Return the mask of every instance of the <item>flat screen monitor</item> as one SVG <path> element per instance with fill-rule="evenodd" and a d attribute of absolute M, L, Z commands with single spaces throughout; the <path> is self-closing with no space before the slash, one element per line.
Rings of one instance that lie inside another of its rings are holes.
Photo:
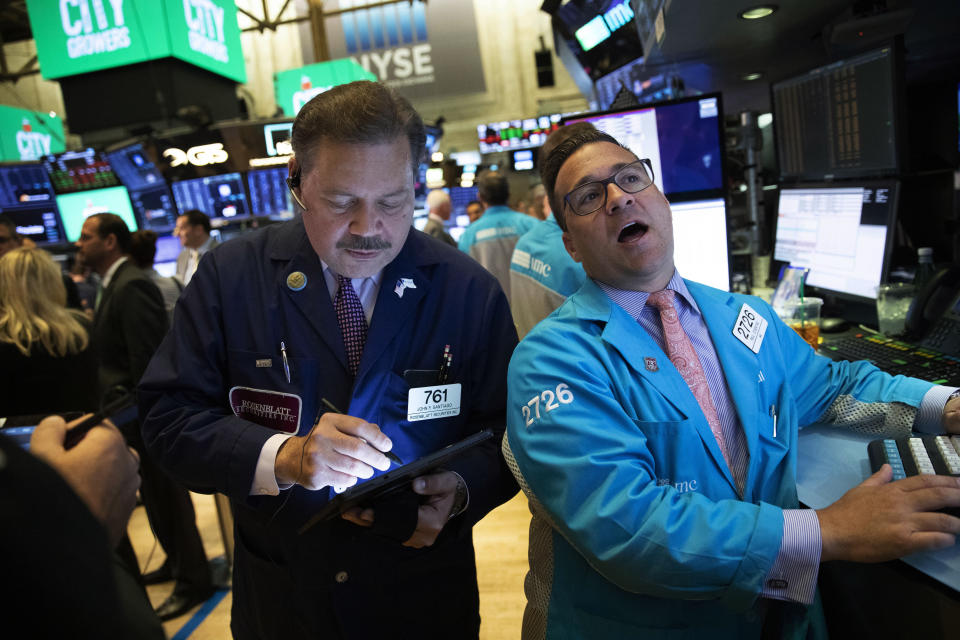
<path fill-rule="evenodd" d="M 857 181 L 840 184 L 807 184 L 780 188 L 774 258 L 792 265 L 810 269 L 805 283 L 825 292 L 856 300 L 876 300 L 878 287 L 886 277 L 892 239 L 890 230 L 895 219 L 900 184 L 895 180 Z"/>
<path fill-rule="evenodd" d="M 83 223 L 89 216 L 98 213 L 112 213 L 121 217 L 131 232 L 138 229 L 131 202 L 127 189 L 121 185 L 107 188 L 57 195 L 56 200 L 68 242 L 75 242 L 79 237 Z"/>
<path fill-rule="evenodd" d="M 207 214 L 215 223 L 222 224 L 231 220 L 247 218 L 250 213 L 243 178 L 239 172 L 173 182 L 172 189 L 179 214 L 194 209 Z"/>
<path fill-rule="evenodd" d="M 293 205 L 286 182 L 288 175 L 288 170 L 286 165 L 279 167 L 260 169 L 252 169 L 247 172 L 247 178 L 250 200 L 251 215 L 259 217 L 267 217 L 277 220 L 289 219 L 293 217 L 294 213 Z"/>
<path fill-rule="evenodd" d="M 898 106 L 902 84 L 899 78 L 902 72 L 894 47 L 888 46 L 811 70 L 805 74 L 772 84 L 773 123 L 781 181 L 809 181 L 894 175 L 899 167 L 898 130 Z"/>
<path fill-rule="evenodd" d="M 99 152 L 91 148 L 81 150 L 70 151 L 55 155 L 46 156 L 43 161 L 55 193 L 60 194 L 117 186 L 120 182 L 109 161 Z"/>
<path fill-rule="evenodd" d="M 4 166 L 0 166 L 0 213 L 11 218 L 18 234 L 31 240 L 39 245 L 62 243 L 66 241 L 60 221 L 54 195 L 47 173 L 42 165 L 33 163 Z"/>
<path fill-rule="evenodd" d="M 129 191 L 134 210 L 141 227 L 162 233 L 171 230 L 176 224 L 177 210 L 166 182 L 161 172 L 151 159 L 143 144 L 137 142 L 107 152 L 106 156 L 120 181 Z"/>
<path fill-rule="evenodd" d="M 461 187 L 458 186 L 450 188 L 449 193 L 451 198 L 452 212 L 452 218 L 456 219 L 459 215 L 466 215 L 467 209 L 467 205 L 471 202 L 478 200 L 478 189 L 476 186 L 470 187 Z"/>
<path fill-rule="evenodd" d="M 727 241 L 727 218 L 725 201 L 722 197 L 713 199 L 671 202 L 674 237 L 674 259 L 678 272 L 685 278 L 724 290 L 730 290 L 729 259 Z"/>
<path fill-rule="evenodd" d="M 138 142 L 106 152 L 106 157 L 118 178 L 129 191 L 136 191 L 150 189 L 166 184 L 162 174 L 150 158 L 142 144 Z"/>
<path fill-rule="evenodd" d="M 167 236 L 158 236 L 156 242 L 156 247 L 155 262 L 168 262 L 173 261 L 175 262 L 182 248 L 179 238 L 175 236 L 169 235 Z"/>
<path fill-rule="evenodd" d="M 724 185 L 723 164 L 723 116 L 719 93 L 700 96 L 652 104 L 641 107 L 578 115 L 562 119 L 564 124 L 586 121 L 613 137 L 641 158 L 649 158 L 653 167 L 655 184 L 673 201 L 678 194 L 688 194 L 684 199 L 700 199 L 723 194 Z"/>
<path fill-rule="evenodd" d="M 628 0 L 592 0 L 588 2 L 567 2 L 558 7 L 554 14 L 553 23 L 556 34 L 562 38 L 592 81 L 632 61 L 643 49 L 635 22 L 633 4 Z"/>
<path fill-rule="evenodd" d="M 538 148 L 543 145 L 550 133 L 559 128 L 562 114 L 554 114 L 530 118 L 490 123 L 478 125 L 478 145 L 481 153 L 492 153 L 509 150 Z"/>

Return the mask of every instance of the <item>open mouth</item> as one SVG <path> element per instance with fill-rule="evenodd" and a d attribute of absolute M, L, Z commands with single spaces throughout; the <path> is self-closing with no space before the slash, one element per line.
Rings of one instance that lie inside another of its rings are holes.
<path fill-rule="evenodd" d="M 618 237 L 618 242 L 629 242 L 638 239 L 644 235 L 645 235 L 649 228 L 647 225 L 637 222 L 631 222 L 622 229 Z"/>

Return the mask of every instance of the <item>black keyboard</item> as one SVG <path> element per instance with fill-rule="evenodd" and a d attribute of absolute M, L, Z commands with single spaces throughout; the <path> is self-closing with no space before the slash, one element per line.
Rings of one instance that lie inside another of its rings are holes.
<path fill-rule="evenodd" d="M 937 384 L 952 386 L 960 386 L 960 358 L 931 349 L 877 335 L 865 334 L 858 334 L 833 342 L 826 342 L 820 346 L 820 353 L 836 360 L 868 360 L 879 368 L 893 375 L 902 375 L 922 379 Z"/>
<path fill-rule="evenodd" d="M 928 435 L 876 440 L 868 443 L 868 453 L 872 471 L 876 472 L 885 463 L 889 463 L 893 471 L 893 481 L 916 475 L 941 475 L 960 476 L 960 435 Z M 948 507 L 940 510 L 951 515 L 960 517 L 960 508 Z"/>

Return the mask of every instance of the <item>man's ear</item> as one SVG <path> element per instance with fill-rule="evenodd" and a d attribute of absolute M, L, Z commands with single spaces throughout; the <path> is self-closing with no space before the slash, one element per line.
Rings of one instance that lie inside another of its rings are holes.
<path fill-rule="evenodd" d="M 576 248 L 576 244 L 573 238 L 568 231 L 564 231 L 562 235 L 562 239 L 566 250 L 573 260 L 578 263 L 582 262 L 582 258 L 579 254 Z"/>

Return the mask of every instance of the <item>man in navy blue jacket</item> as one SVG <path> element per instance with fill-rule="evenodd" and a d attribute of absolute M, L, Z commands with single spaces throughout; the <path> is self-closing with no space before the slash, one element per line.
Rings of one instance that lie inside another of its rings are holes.
<path fill-rule="evenodd" d="M 465 255 L 412 229 L 414 175 L 424 144 L 423 123 L 407 101 L 378 83 L 361 82 L 337 87 L 316 97 L 301 110 L 293 126 L 289 186 L 304 211 L 294 220 L 223 244 L 206 255 L 178 304 L 173 327 L 141 383 L 143 431 L 150 450 L 180 480 L 196 491 L 220 491 L 231 497 L 237 526 L 232 629 L 236 638 L 322 637 L 327 638 L 419 637 L 476 638 L 479 630 L 478 596 L 471 530 L 474 523 L 517 491 L 498 451 L 504 420 L 506 365 L 517 340 L 506 298 L 491 275 Z M 338 492 L 390 467 L 389 450 L 407 463 L 490 426 L 498 437 L 468 451 L 440 470 L 415 480 L 406 495 L 352 511 L 298 535 L 297 530 Z M 443 408 L 428 406 L 434 389 L 447 391 Z"/>

